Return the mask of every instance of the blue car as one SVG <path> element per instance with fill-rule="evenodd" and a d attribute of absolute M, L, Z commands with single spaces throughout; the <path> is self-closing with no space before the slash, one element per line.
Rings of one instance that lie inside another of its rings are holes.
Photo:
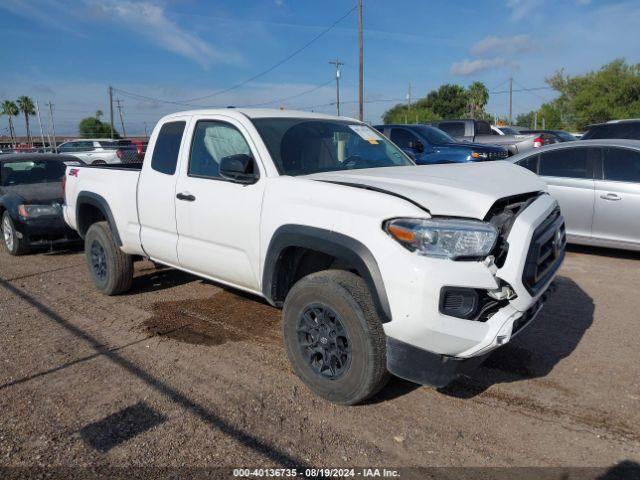
<path fill-rule="evenodd" d="M 493 160 L 505 160 L 509 154 L 508 150 L 498 145 L 493 145 L 459 142 L 455 140 L 443 131 L 435 127 L 419 124 L 404 125 L 400 124 L 380 125 L 374 127 L 407 153 L 420 165 L 448 163 L 460 163 Z"/>

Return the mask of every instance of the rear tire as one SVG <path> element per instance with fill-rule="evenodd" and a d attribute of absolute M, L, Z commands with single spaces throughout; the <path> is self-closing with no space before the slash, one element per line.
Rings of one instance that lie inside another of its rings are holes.
<path fill-rule="evenodd" d="M 378 392 L 388 381 L 389 375 L 386 369 L 386 337 L 369 291 L 363 279 L 350 272 L 337 270 L 328 270 L 309 275 L 298 281 L 292 288 L 286 298 L 283 311 L 283 329 L 285 348 L 296 375 L 316 394 L 335 403 L 350 405 L 361 402 Z"/>
<path fill-rule="evenodd" d="M 116 242 L 107 222 L 102 221 L 91 225 L 85 237 L 85 255 L 91 277 L 97 289 L 107 295 L 116 295 L 127 291 L 131 287 L 133 276 L 133 257 L 121 251 Z"/>
<path fill-rule="evenodd" d="M 8 211 L 5 211 L 2 216 L 2 222 L 1 226 L 3 242 L 8 253 L 13 256 L 20 256 L 29 252 L 29 249 L 24 240 L 18 237 L 15 225 Z"/>

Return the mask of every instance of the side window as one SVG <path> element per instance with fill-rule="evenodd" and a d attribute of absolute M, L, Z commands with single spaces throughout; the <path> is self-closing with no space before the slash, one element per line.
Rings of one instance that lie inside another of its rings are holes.
<path fill-rule="evenodd" d="M 161 128 L 156 141 L 151 162 L 151 168 L 163 174 L 172 175 L 175 173 L 177 162 L 181 141 L 185 126 L 185 121 L 178 121 L 165 123 Z"/>
<path fill-rule="evenodd" d="M 442 122 L 438 124 L 438 128 L 446 132 L 451 136 L 456 137 L 461 137 L 465 136 L 465 122 Z"/>
<path fill-rule="evenodd" d="M 61 153 L 72 153 L 74 150 L 74 143 L 72 142 L 67 142 L 58 147 L 58 152 Z"/>
<path fill-rule="evenodd" d="M 572 178 L 583 179 L 593 179 L 591 159 L 597 157 L 599 149 L 593 148 L 576 147 L 574 148 L 566 148 L 545 152 L 540 155 L 539 174 L 543 176 Z"/>
<path fill-rule="evenodd" d="M 612 147 L 604 149 L 603 165 L 604 173 L 604 179 L 607 180 L 629 182 L 640 183 L 640 153 L 632 150 Z"/>
<path fill-rule="evenodd" d="M 517 162 L 518 165 L 527 169 L 537 174 L 538 172 L 538 163 L 539 155 L 536 154 L 528 157 Z"/>
<path fill-rule="evenodd" d="M 74 146 L 74 151 L 79 152 L 85 152 L 94 150 L 94 148 L 93 141 L 79 141 L 81 142 L 76 142 Z"/>
<path fill-rule="evenodd" d="M 251 156 L 251 151 L 243 136 L 236 128 L 229 124 L 217 121 L 199 121 L 196 126 L 191 148 L 188 171 L 188 175 L 211 178 L 220 178 L 219 171 L 220 162 L 225 157 L 240 154 L 245 154 Z"/>
<path fill-rule="evenodd" d="M 492 134 L 491 127 L 489 123 L 485 121 L 476 121 L 475 123 L 476 131 L 476 135 L 490 135 Z"/>
<path fill-rule="evenodd" d="M 392 128 L 390 140 L 395 143 L 399 147 L 403 149 L 408 149 L 413 142 L 414 145 L 416 141 L 418 141 L 417 137 L 412 133 L 405 129 L 397 128 Z"/>

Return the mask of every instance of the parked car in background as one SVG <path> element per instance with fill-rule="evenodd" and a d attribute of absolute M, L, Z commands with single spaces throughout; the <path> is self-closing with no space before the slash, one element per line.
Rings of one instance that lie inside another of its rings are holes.
<path fill-rule="evenodd" d="M 547 297 L 548 289 L 564 257 L 564 223 L 557 204 L 538 177 L 507 162 L 484 162 L 447 165 L 416 166 L 400 149 L 368 125 L 351 119 L 306 112 L 252 109 L 219 109 L 176 113 L 159 120 L 151 136 L 147 162 L 118 168 L 109 165 L 68 170 L 64 219 L 84 237 L 87 266 L 96 288 L 109 296 L 127 291 L 132 283 L 134 258 L 141 256 L 258 295 L 283 310 L 284 346 L 295 372 L 312 391 L 332 401 L 347 404 L 359 403 L 379 390 L 391 373 L 418 383 L 442 386 L 481 362 L 486 353 L 508 342 L 534 319 Z"/>
<path fill-rule="evenodd" d="M 138 140 L 131 140 L 132 144 L 135 146 L 139 161 L 143 161 L 144 159 L 147 147 L 147 142 L 145 142 Z"/>
<path fill-rule="evenodd" d="M 511 161 L 538 174 L 547 182 L 550 192 L 558 201 L 566 221 L 568 240 L 573 243 L 640 250 L 640 141 L 604 139 L 559 143 L 512 157 Z"/>
<path fill-rule="evenodd" d="M 74 155 L 90 165 L 104 164 L 133 163 L 140 161 L 135 145 L 129 140 L 95 139 L 77 139 L 60 144 L 57 149 L 58 153 Z"/>
<path fill-rule="evenodd" d="M 621 120 L 613 120 L 605 123 L 592 125 L 588 126 L 586 131 L 581 138 L 581 140 L 610 139 L 627 139 L 640 140 L 640 119 L 625 119 Z"/>
<path fill-rule="evenodd" d="M 381 125 L 374 127 L 407 153 L 420 165 L 444 163 L 459 163 L 490 160 L 501 160 L 507 158 L 508 152 L 505 148 L 498 146 L 455 141 L 452 137 L 435 127 L 427 125 L 417 124 L 404 125 L 400 124 Z"/>
<path fill-rule="evenodd" d="M 67 166 L 78 166 L 84 164 L 73 156 L 49 154 L 37 154 L 23 153 L 0 157 L 0 211 L 2 238 L 7 251 L 12 255 L 21 255 L 34 248 L 80 240 L 76 232 L 67 226 L 62 216 L 63 191 L 62 182 Z"/>
<path fill-rule="evenodd" d="M 576 141 L 577 139 L 575 136 L 567 132 L 560 130 L 543 130 L 527 129 L 518 130 L 520 134 L 532 134 L 541 135 L 544 141 L 544 145 L 550 145 L 555 143 L 559 143 L 571 141 Z"/>
<path fill-rule="evenodd" d="M 525 151 L 534 148 L 535 135 L 525 135 L 515 134 L 505 135 L 493 131 L 490 123 L 483 120 L 462 119 L 458 120 L 446 120 L 431 122 L 429 124 L 442 130 L 458 141 L 466 141 L 475 143 L 499 145 L 507 149 L 510 155 Z"/>

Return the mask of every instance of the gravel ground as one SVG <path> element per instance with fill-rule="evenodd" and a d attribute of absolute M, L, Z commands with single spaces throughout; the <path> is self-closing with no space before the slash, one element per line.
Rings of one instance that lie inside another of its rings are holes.
<path fill-rule="evenodd" d="M 558 289 L 534 324 L 501 350 L 495 352 L 477 372 L 439 391 L 395 379 L 375 398 L 363 406 L 347 407 L 333 405 L 312 395 L 291 372 L 280 340 L 280 312 L 256 299 L 170 269 L 156 270 L 149 262 L 138 262 L 132 292 L 118 297 L 103 297 L 92 288 L 80 250 L 43 253 L 17 258 L 0 252 L 0 467 L 126 467 L 261 467 L 281 465 L 333 466 L 545 466 L 613 468 L 617 465 L 631 466 L 631 475 L 640 475 L 640 390 L 639 315 L 640 255 L 614 251 L 573 248 L 558 277 Z"/>

